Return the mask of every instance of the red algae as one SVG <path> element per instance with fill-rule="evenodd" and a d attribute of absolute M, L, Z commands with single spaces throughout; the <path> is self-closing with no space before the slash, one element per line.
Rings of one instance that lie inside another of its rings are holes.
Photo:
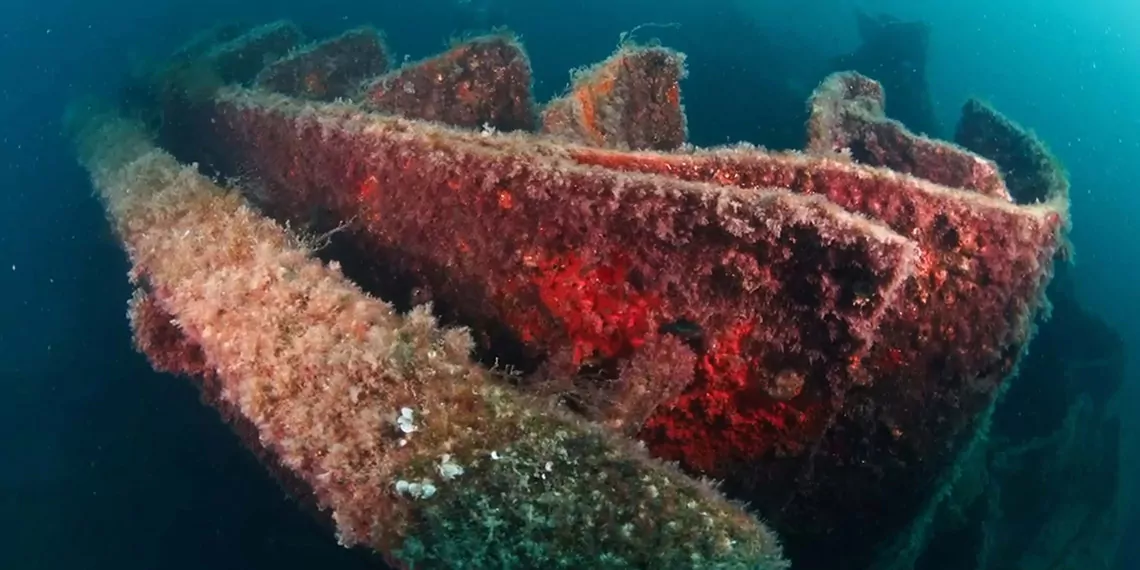
<path fill-rule="evenodd" d="M 686 122 L 680 95 L 680 81 L 685 77 L 684 58 L 680 53 L 661 47 L 623 47 L 606 61 L 577 72 L 567 94 L 548 103 L 542 111 L 542 132 L 575 142 L 601 147 L 631 150 L 673 150 L 684 144 L 687 135 Z"/>
<path fill-rule="evenodd" d="M 380 34 L 372 28 L 357 28 L 336 37 L 298 48 L 282 58 L 268 64 L 255 78 L 255 84 L 261 88 L 297 97 L 329 101 L 354 94 L 362 81 L 386 72 L 390 65 L 390 56 Z"/>
<path fill-rule="evenodd" d="M 493 35 L 475 38 L 454 46 L 443 54 L 412 63 L 385 75 L 371 79 L 361 86 L 355 98 L 370 109 L 472 129 L 491 128 L 501 131 L 532 130 L 536 127 L 530 64 L 524 51 L 513 37 L 505 35 Z"/>
<path fill-rule="evenodd" d="M 355 103 L 320 104 L 272 94 L 227 88 L 174 124 L 187 156 L 221 172 L 253 173 L 261 186 L 259 200 L 268 213 L 302 224 L 331 220 L 370 264 L 430 291 L 452 317 L 477 332 L 508 335 L 540 372 L 519 382 L 537 393 L 569 388 L 590 405 L 586 415 L 640 439 L 655 456 L 676 461 L 689 472 L 717 477 L 733 497 L 746 500 L 795 541 L 819 541 L 858 555 L 912 518 L 1015 367 L 1030 339 L 1068 224 L 1065 176 L 1037 140 L 986 106 L 967 106 L 959 133 L 960 146 L 915 135 L 886 116 L 881 85 L 855 73 L 834 74 L 812 95 L 808 154 L 739 147 L 674 151 L 684 143 L 685 123 L 678 82 L 684 75 L 683 56 L 663 48 L 623 48 L 606 62 L 579 73 L 567 94 L 544 107 L 540 135 L 497 131 L 534 129 L 528 60 L 515 40 L 491 35 L 366 82 Z M 860 522 L 871 516 L 882 522 L 871 529 Z"/>
<path fill-rule="evenodd" d="M 823 155 L 845 153 L 860 162 L 923 178 L 949 187 L 974 190 L 986 195 L 1009 199 L 1009 193 L 995 164 L 982 156 L 955 145 L 911 133 L 904 125 L 887 117 L 883 90 L 878 82 L 854 72 L 832 74 L 815 90 L 809 102 L 811 114 L 808 125 L 808 151 Z"/>

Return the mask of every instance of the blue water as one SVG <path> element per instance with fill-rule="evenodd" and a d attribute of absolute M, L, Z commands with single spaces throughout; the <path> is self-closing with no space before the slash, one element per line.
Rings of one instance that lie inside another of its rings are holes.
<path fill-rule="evenodd" d="M 809 90 L 818 82 L 820 65 L 858 45 L 852 2 L 841 0 L 738 0 L 750 22 L 709 0 L 473 0 L 461 6 L 443 0 L 270 2 L 199 0 L 93 2 L 9 0 L 0 5 L 0 309 L 0 568 L 171 568 L 358 568 L 371 564 L 362 554 L 340 549 L 328 534 L 284 497 L 185 381 L 154 374 L 132 348 L 125 320 L 126 264 L 60 128 L 59 117 L 69 98 L 86 93 L 112 93 L 127 70 L 160 57 L 194 32 L 215 22 L 238 20 L 259 23 L 283 17 L 330 34 L 366 22 L 385 30 L 390 44 L 415 59 L 440 50 L 448 37 L 473 27 L 503 24 L 520 33 L 536 70 L 536 97 L 542 102 L 565 87 L 569 69 L 602 59 L 614 49 L 620 33 L 647 22 L 681 24 L 641 31 L 690 54 L 691 77 L 683 86 L 694 141 L 704 145 L 739 139 L 777 146 L 791 139 L 774 107 L 756 107 L 749 89 L 778 79 Z M 860 3 L 865 9 L 928 22 L 933 31 L 928 73 L 939 122 L 949 131 L 965 98 L 978 95 L 1038 133 L 1065 163 L 1072 177 L 1074 230 L 1080 298 L 1085 307 L 1117 330 L 1134 356 L 1140 349 L 1140 192 L 1140 6 L 1131 1 L 979 0 L 936 2 L 881 0 Z M 1132 530 L 1123 543 L 1119 568 L 1140 568 L 1140 529 L 1131 511 Z M 1140 404 L 1133 362 L 1119 404 L 1127 422 Z"/>

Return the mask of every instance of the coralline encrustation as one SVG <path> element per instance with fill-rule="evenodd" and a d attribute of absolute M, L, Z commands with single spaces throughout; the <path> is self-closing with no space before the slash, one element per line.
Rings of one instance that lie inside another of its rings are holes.
<path fill-rule="evenodd" d="M 225 190 L 153 145 L 139 126 L 114 115 L 73 119 L 82 161 L 131 260 L 131 278 L 137 289 L 129 312 L 136 343 L 157 369 L 195 377 L 206 396 L 294 491 L 303 492 L 332 519 L 342 544 L 368 546 L 399 568 L 715 568 L 727 570 L 787 569 L 774 533 L 716 491 L 647 456 L 644 450 L 604 429 L 547 408 L 501 383 L 469 359 L 472 341 L 466 330 L 441 328 L 425 305 L 402 316 L 343 277 L 336 263 L 323 264 L 281 226 L 255 212 L 234 192 Z"/>
<path fill-rule="evenodd" d="M 542 132 L 578 143 L 627 150 L 675 150 L 687 141 L 686 121 L 680 98 L 680 82 L 685 76 L 684 55 L 662 47 L 642 47 L 625 45 L 604 62 L 576 72 L 567 94 L 546 104 L 542 111 Z"/>
<path fill-rule="evenodd" d="M 158 135 L 183 159 L 220 173 L 254 177 L 258 206 L 281 220 L 333 227 L 371 265 L 429 292 L 446 314 L 489 340 L 481 348 L 495 353 L 505 345 L 534 372 L 516 382 L 527 392 L 568 392 L 588 417 L 641 440 L 654 456 L 676 461 L 689 472 L 722 479 L 730 496 L 750 502 L 808 560 L 814 550 L 840 549 L 856 566 L 914 517 L 958 455 L 1029 341 L 1068 223 L 1064 177 L 1053 161 L 1035 160 L 1037 178 L 1017 174 L 1008 187 L 1001 171 L 1023 155 L 1016 147 L 1020 130 L 985 106 L 967 106 L 959 136 L 965 148 L 913 134 L 884 114 L 882 86 L 853 72 L 826 79 L 811 100 L 808 153 L 772 152 L 748 146 L 680 150 L 686 130 L 678 82 L 684 75 L 683 57 L 664 48 L 623 47 L 606 62 L 579 74 L 565 96 L 536 111 L 531 100 L 529 61 L 510 36 L 485 36 L 363 82 L 348 101 L 322 102 L 266 90 L 272 73 L 246 64 L 276 55 L 288 24 L 274 24 L 195 52 L 197 62 L 230 85 L 204 96 L 172 97 L 198 74 L 170 73 L 159 86 L 167 120 Z M 337 67 L 328 42 L 322 49 L 302 48 L 267 69 Z M 294 440 L 243 412 L 271 446 Z M 325 415 L 310 407 L 288 425 L 321 424 Z M 330 391 L 360 393 L 359 381 L 345 378 Z M 307 326 L 280 331 L 284 338 L 308 338 Z M 226 344 L 256 349 L 258 340 L 234 337 Z M 1008 134 L 1009 144 L 985 145 L 994 131 Z M 599 484 L 598 493 L 625 493 L 623 485 Z M 426 391 L 422 405 L 449 407 Z M 358 508 L 317 495 L 335 510 Z M 547 503 L 540 511 L 549 515 L 562 507 Z"/>
<path fill-rule="evenodd" d="M 329 101 L 355 94 L 361 81 L 385 73 L 391 66 L 391 57 L 382 37 L 377 31 L 369 27 L 361 27 L 346 32 L 334 38 L 292 50 L 286 56 L 270 62 L 258 72 L 253 84 L 261 88 L 297 97 Z"/>
<path fill-rule="evenodd" d="M 511 35 L 499 34 L 478 37 L 456 45 L 445 53 L 404 66 L 389 73 L 368 79 L 357 88 L 356 98 L 364 108 L 375 111 L 411 116 L 463 127 L 504 131 L 531 130 L 535 127 L 536 118 L 530 87 L 532 82 L 530 63 L 520 44 Z"/>

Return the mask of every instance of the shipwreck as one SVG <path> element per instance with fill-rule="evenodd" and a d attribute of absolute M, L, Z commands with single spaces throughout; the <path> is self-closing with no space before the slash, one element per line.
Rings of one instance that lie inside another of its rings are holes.
<path fill-rule="evenodd" d="M 331 522 L 343 544 L 369 546 L 394 566 L 412 568 L 761 568 L 811 567 L 825 555 L 859 569 L 924 511 L 961 456 L 986 435 L 989 411 L 1034 334 L 1054 267 L 1068 256 L 1068 187 L 1063 171 L 1037 140 L 984 103 L 970 102 L 963 111 L 957 144 L 919 136 L 885 115 L 882 86 L 856 72 L 830 75 L 811 96 L 807 149 L 777 152 L 746 145 L 699 149 L 687 144 L 682 91 L 685 56 L 663 47 L 624 45 L 606 61 L 577 72 L 565 95 L 540 106 L 532 99 L 530 62 L 517 38 L 500 33 L 461 41 L 440 55 L 394 67 L 381 34 L 368 27 L 312 43 L 291 23 L 275 23 L 251 29 L 220 28 L 195 39 L 142 80 L 144 97 L 117 109 L 77 106 L 71 121 L 82 157 L 132 263 L 135 342 L 157 369 L 189 376 L 292 494 Z"/>

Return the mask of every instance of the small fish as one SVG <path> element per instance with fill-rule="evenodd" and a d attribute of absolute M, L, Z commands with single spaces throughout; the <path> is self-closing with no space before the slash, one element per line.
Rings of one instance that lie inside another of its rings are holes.
<path fill-rule="evenodd" d="M 703 338 L 703 331 L 699 325 L 687 319 L 680 319 L 661 325 L 658 330 L 659 334 L 670 334 L 688 342 L 700 342 Z"/>

